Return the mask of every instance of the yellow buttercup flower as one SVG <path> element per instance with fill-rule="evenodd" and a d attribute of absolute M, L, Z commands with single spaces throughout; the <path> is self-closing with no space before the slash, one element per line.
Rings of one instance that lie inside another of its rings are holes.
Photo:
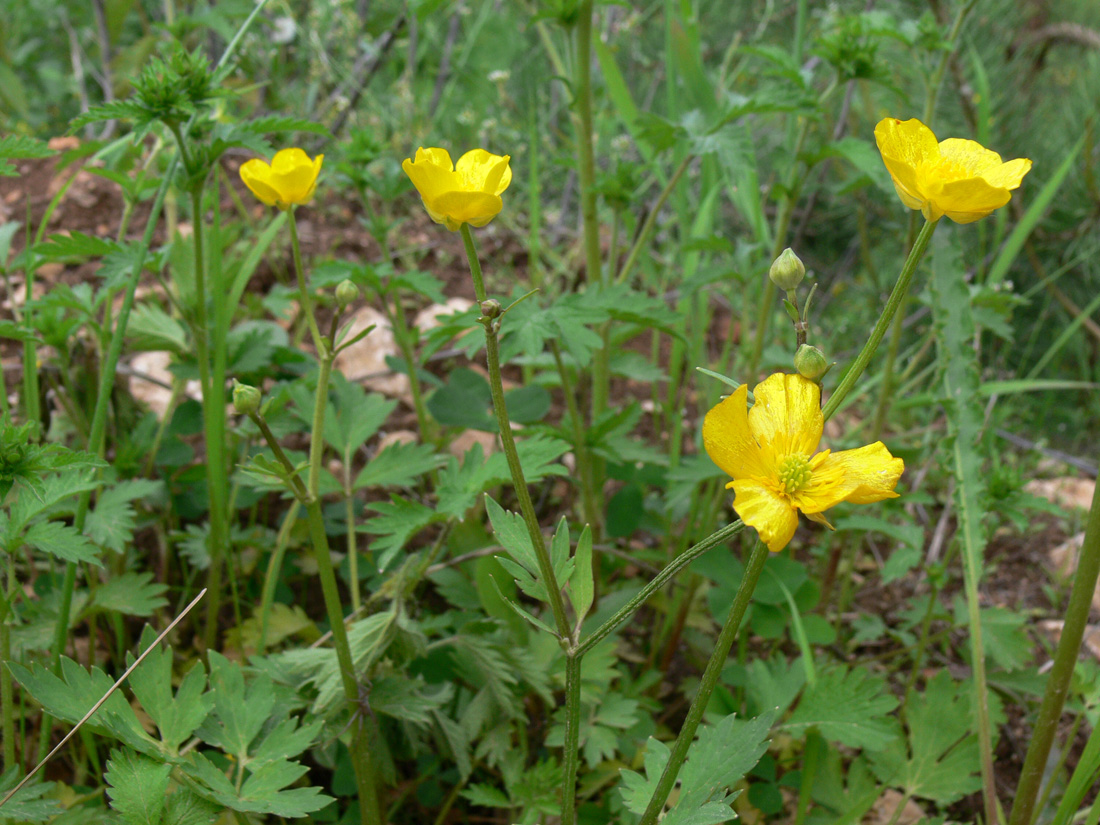
<path fill-rule="evenodd" d="M 432 220 L 445 226 L 452 231 L 457 231 L 464 222 L 477 227 L 484 226 L 501 211 L 503 204 L 500 196 L 510 184 L 512 175 L 509 165 L 510 157 L 494 155 L 483 149 L 471 150 L 458 159 L 458 163 L 453 165 L 448 151 L 441 148 L 418 149 L 414 160 L 405 158 L 402 167 L 416 188 Z"/>
<path fill-rule="evenodd" d="M 930 129 L 917 119 L 905 121 L 887 117 L 875 127 L 875 138 L 884 162 L 901 200 L 908 208 L 921 210 L 927 220 L 934 221 L 945 216 L 958 223 L 969 223 L 984 217 L 1009 202 L 1012 190 L 1016 189 L 1032 166 L 1032 161 L 1024 158 L 1003 162 L 1000 155 L 971 140 L 951 138 L 938 142 Z"/>
<path fill-rule="evenodd" d="M 313 160 L 300 148 L 289 148 L 279 151 L 274 157 L 270 165 L 263 160 L 253 159 L 245 162 L 240 168 L 240 177 L 253 194 L 265 204 L 285 210 L 294 205 L 307 203 L 312 199 L 324 156 L 320 154 Z"/>
<path fill-rule="evenodd" d="M 771 552 L 779 552 L 789 543 L 797 527 L 797 511 L 802 511 L 808 518 L 831 527 L 822 514 L 839 502 L 870 503 L 897 496 L 894 489 L 904 468 L 903 460 L 892 456 L 881 442 L 836 453 L 826 450 L 815 455 L 823 428 L 819 385 L 799 375 L 773 374 L 756 386 L 752 410 L 746 409 L 748 387 L 744 385 L 706 414 L 703 430 L 704 447 L 713 461 L 734 479 L 727 486 L 735 491 L 734 509 L 747 526 L 754 527 Z"/>

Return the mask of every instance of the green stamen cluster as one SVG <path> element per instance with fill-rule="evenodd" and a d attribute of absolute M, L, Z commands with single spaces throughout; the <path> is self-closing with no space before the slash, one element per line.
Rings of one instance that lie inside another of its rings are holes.
<path fill-rule="evenodd" d="M 801 455 L 790 455 L 782 460 L 779 465 L 778 474 L 782 492 L 791 493 L 797 492 L 807 485 L 812 475 L 808 459 Z"/>

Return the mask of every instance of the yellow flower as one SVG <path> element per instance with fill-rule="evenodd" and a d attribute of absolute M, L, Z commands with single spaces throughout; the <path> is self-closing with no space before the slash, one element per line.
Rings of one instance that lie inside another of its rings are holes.
<path fill-rule="evenodd" d="M 734 509 L 747 526 L 754 527 L 771 552 L 778 552 L 787 545 L 796 530 L 799 510 L 812 520 L 829 526 L 822 513 L 840 502 L 870 503 L 897 496 L 894 489 L 904 468 L 903 460 L 893 457 L 881 442 L 856 449 L 833 453 L 828 450 L 815 454 L 824 424 L 820 403 L 820 386 L 799 375 L 773 374 L 756 386 L 752 410 L 746 408 L 748 387 L 744 385 L 706 414 L 703 430 L 704 447 L 712 460 L 735 480 L 726 485 L 735 491 Z"/>
<path fill-rule="evenodd" d="M 458 159 L 457 164 L 453 164 L 447 150 L 439 148 L 418 148 L 415 160 L 405 159 L 401 166 L 415 186 L 432 220 L 445 226 L 452 231 L 457 231 L 464 222 L 477 227 L 484 226 L 501 211 L 503 203 L 500 195 L 510 184 L 512 175 L 509 165 L 510 157 L 494 155 L 483 149 L 471 150 Z"/>
<path fill-rule="evenodd" d="M 275 155 L 270 165 L 263 160 L 253 159 L 245 162 L 240 168 L 240 177 L 253 194 L 265 204 L 285 210 L 293 205 L 307 203 L 312 199 L 324 156 L 319 154 L 313 161 L 301 148 L 288 148 L 280 151 Z"/>
<path fill-rule="evenodd" d="M 887 117 L 876 125 L 875 137 L 886 167 L 904 204 L 912 209 L 920 209 L 927 220 L 934 221 L 945 215 L 957 223 L 971 223 L 1009 202 L 1012 190 L 1016 189 L 1032 166 L 1032 160 L 1023 158 L 1002 162 L 1001 156 L 971 140 L 952 138 L 938 142 L 931 130 L 917 119 L 903 121 Z"/>

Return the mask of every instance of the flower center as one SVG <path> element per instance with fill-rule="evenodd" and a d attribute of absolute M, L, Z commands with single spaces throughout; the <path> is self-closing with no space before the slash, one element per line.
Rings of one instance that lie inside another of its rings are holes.
<path fill-rule="evenodd" d="M 809 464 L 809 460 L 805 457 L 797 454 L 788 456 L 779 463 L 778 470 L 778 477 L 782 491 L 789 494 L 802 490 L 810 480 L 812 474 Z"/>

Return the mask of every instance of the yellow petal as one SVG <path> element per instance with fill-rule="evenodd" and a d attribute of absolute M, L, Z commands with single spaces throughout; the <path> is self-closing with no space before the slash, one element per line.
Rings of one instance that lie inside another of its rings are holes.
<path fill-rule="evenodd" d="M 1007 162 L 996 168 L 983 173 L 982 177 L 993 186 L 1013 190 L 1019 187 L 1023 178 L 1031 170 L 1032 164 L 1031 159 L 1021 158 Z"/>
<path fill-rule="evenodd" d="M 811 461 L 812 475 L 809 484 L 794 496 L 794 504 L 806 514 L 820 513 L 843 501 L 860 504 L 871 503 L 898 496 L 894 489 L 904 469 L 903 459 L 893 457 L 881 441 L 860 448 L 836 453 L 822 452 Z"/>
<path fill-rule="evenodd" d="M 789 543 L 797 527 L 797 513 L 789 500 L 767 485 L 752 479 L 736 480 L 732 485 L 735 492 L 734 509 L 745 524 L 757 530 L 761 539 L 768 547 L 771 552 L 779 552 Z"/>
<path fill-rule="evenodd" d="M 430 211 L 443 215 L 456 224 L 469 223 L 474 226 L 484 226 L 502 210 L 502 199 L 494 194 L 482 192 L 450 191 L 430 200 L 424 199 Z"/>
<path fill-rule="evenodd" d="M 1011 197 L 1009 190 L 992 186 L 981 176 L 944 184 L 942 190 L 934 200 L 937 207 L 949 218 L 958 223 L 969 223 L 986 216 L 996 209 L 1008 203 Z"/>
<path fill-rule="evenodd" d="M 301 167 L 311 167 L 313 163 L 305 151 L 300 148 L 292 147 L 278 151 L 272 160 L 271 167 L 274 173 L 279 174 L 288 173 Z"/>
<path fill-rule="evenodd" d="M 917 119 L 903 121 L 893 118 L 886 118 L 878 123 L 875 129 L 875 138 L 885 165 L 893 180 L 899 195 L 909 208 L 920 208 L 920 203 L 927 199 L 921 191 L 917 179 L 917 169 L 923 164 L 937 160 L 939 156 L 939 146 L 932 131 Z"/>
<path fill-rule="evenodd" d="M 249 189 L 260 201 L 269 206 L 274 206 L 279 198 L 279 194 L 269 183 L 271 176 L 271 167 L 261 159 L 252 159 L 245 162 L 240 168 L 239 173 L 242 180 Z"/>
<path fill-rule="evenodd" d="M 458 177 L 453 170 L 447 151 L 440 149 L 422 149 L 418 149 L 415 162 L 406 159 L 401 166 L 427 204 L 447 192 L 460 188 Z"/>
<path fill-rule="evenodd" d="M 741 385 L 731 395 L 708 412 L 705 417 L 703 427 L 703 442 L 705 450 L 715 464 L 733 478 L 766 477 L 770 475 L 763 465 L 759 446 L 753 436 L 749 426 L 747 406 L 748 385 Z"/>
<path fill-rule="evenodd" d="M 305 203 L 311 197 L 320 169 L 320 163 L 313 161 L 301 148 L 291 148 L 282 150 L 276 154 L 272 162 L 272 170 L 270 184 L 279 194 L 279 202 L 287 205 Z"/>
<path fill-rule="evenodd" d="M 474 149 L 464 154 L 458 161 L 455 168 L 463 182 L 463 188 L 472 191 L 490 192 L 497 195 L 502 194 L 511 182 L 512 176 L 509 164 L 511 157 L 494 155 L 483 149 Z"/>
<path fill-rule="evenodd" d="M 876 142 L 881 153 L 914 168 L 924 161 L 936 158 L 939 153 L 939 145 L 932 131 L 916 118 L 904 121 L 894 118 L 885 118 L 876 125 L 875 132 Z"/>
<path fill-rule="evenodd" d="M 978 142 L 966 139 L 954 138 L 948 138 L 939 143 L 940 156 L 950 164 L 965 172 L 961 177 L 975 177 L 1002 166 L 1002 160 L 999 154 L 984 147 Z"/>
<path fill-rule="evenodd" d="M 795 454 L 810 456 L 820 441 L 823 425 L 823 418 L 820 406 L 820 386 L 800 375 L 776 373 L 768 377 L 754 389 L 755 402 L 748 414 L 750 429 L 763 451 L 764 465 L 772 466 L 783 457 Z"/>
<path fill-rule="evenodd" d="M 447 150 L 442 148 L 434 147 L 426 149 L 420 146 L 415 156 L 415 162 L 439 167 L 447 171 L 454 171 L 454 165 Z"/>

